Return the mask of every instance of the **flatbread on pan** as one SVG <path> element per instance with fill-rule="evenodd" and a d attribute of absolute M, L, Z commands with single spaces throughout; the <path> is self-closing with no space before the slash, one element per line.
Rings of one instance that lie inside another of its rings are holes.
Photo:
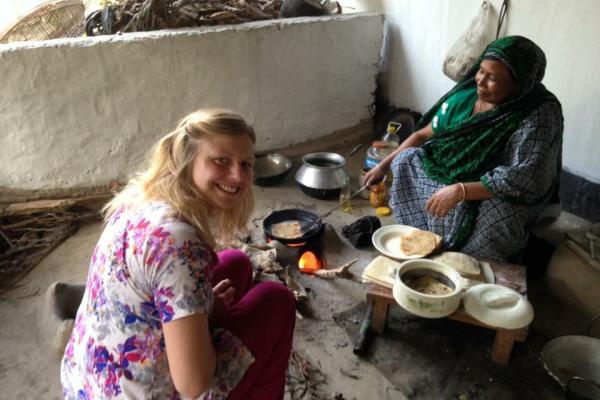
<path fill-rule="evenodd" d="M 435 250 L 441 242 L 441 237 L 431 232 L 417 229 L 414 229 L 407 233 L 401 235 L 400 246 L 400 252 L 407 256 L 412 256 L 417 255 L 426 256 Z"/>
<path fill-rule="evenodd" d="M 301 225 L 298 220 L 292 220 L 278 223 L 272 225 L 271 229 L 271 233 L 275 236 L 280 238 L 289 239 L 293 239 L 302 237 Z"/>

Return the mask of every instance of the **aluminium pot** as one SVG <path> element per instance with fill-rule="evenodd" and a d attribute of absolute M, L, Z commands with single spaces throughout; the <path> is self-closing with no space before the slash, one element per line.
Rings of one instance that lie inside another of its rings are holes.
<path fill-rule="evenodd" d="M 303 192 L 309 196 L 321 199 L 330 199 L 339 198 L 340 192 L 342 187 L 347 184 L 350 178 L 344 168 L 346 160 L 342 155 L 330 152 L 307 153 L 302 159 L 302 164 L 296 173 L 295 177 L 296 181 Z"/>

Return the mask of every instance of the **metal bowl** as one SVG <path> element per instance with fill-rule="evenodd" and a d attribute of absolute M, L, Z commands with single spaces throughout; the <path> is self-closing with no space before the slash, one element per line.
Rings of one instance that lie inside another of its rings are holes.
<path fill-rule="evenodd" d="M 292 160 L 281 154 L 274 153 L 256 157 L 254 168 L 254 184 L 261 186 L 269 186 L 274 185 L 283 180 L 292 167 Z"/>
<path fill-rule="evenodd" d="M 566 390 L 569 382 L 572 378 L 578 377 L 594 383 L 585 389 L 591 393 L 595 393 L 596 397 L 591 395 L 588 397 L 572 397 L 575 398 L 590 399 L 597 398 L 600 393 L 600 339 L 593 337 L 578 335 L 568 335 L 555 338 L 546 343 L 542 351 L 541 358 L 546 371 Z"/>

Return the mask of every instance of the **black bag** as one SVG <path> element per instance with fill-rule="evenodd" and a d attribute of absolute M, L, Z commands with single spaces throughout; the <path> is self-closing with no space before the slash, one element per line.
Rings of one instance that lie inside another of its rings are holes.
<path fill-rule="evenodd" d="M 371 245 L 371 239 L 374 232 L 381 227 L 381 222 L 376 216 L 368 216 L 367 217 L 363 217 L 351 224 L 344 226 L 342 230 L 343 234 L 356 248 Z"/>

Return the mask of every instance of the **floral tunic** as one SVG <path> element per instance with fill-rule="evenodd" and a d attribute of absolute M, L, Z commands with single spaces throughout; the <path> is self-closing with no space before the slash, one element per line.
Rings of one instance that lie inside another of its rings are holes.
<path fill-rule="evenodd" d="M 115 212 L 106 226 L 92 255 L 86 288 L 62 362 L 61 375 L 64 397 L 68 399 L 180 399 L 170 376 L 161 324 L 192 314 L 211 312 L 213 299 L 211 283 L 212 269 L 218 259 L 212 249 L 198 236 L 190 225 L 172 217 L 169 207 L 161 203 L 148 203 L 136 208 L 123 208 Z M 213 389 L 202 397 L 206 399 L 224 399 L 241 379 L 254 358 L 239 339 L 223 329 L 216 328 L 212 330 L 213 342 L 218 357 Z"/>

